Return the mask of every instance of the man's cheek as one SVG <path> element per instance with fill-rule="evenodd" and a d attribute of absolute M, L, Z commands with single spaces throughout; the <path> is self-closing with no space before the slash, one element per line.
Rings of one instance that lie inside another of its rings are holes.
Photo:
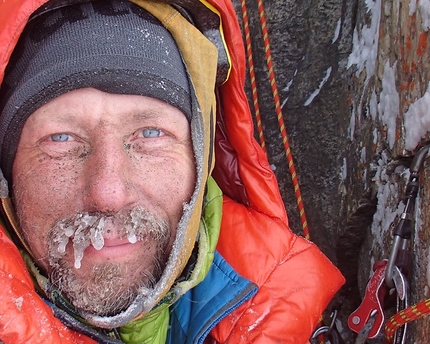
<path fill-rule="evenodd" d="M 13 188 L 15 205 L 23 232 L 31 246 L 36 246 L 40 252 L 39 243 L 46 243 L 46 233 L 55 221 L 60 217 L 75 210 L 76 201 L 75 197 L 76 193 L 74 189 L 77 183 L 77 178 L 59 166 L 52 166 L 48 169 L 46 165 L 44 166 L 36 166 L 29 172 L 16 175 Z"/>
<path fill-rule="evenodd" d="M 78 186 L 78 181 L 80 177 L 80 173 L 81 167 L 79 163 L 71 162 L 66 163 L 52 159 L 47 159 L 49 160 L 38 164 L 33 164 L 29 171 L 26 173 L 21 173 L 19 176 L 20 183 L 26 186 L 26 190 L 29 197 L 37 198 L 44 203 L 50 204 L 48 206 L 57 205 L 57 201 L 66 202 L 70 199 L 71 191 Z"/>

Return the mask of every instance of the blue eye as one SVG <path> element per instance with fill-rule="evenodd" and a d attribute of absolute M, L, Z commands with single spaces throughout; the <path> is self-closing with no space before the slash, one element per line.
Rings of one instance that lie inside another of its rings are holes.
<path fill-rule="evenodd" d="M 162 135 L 162 131 L 158 129 L 152 128 L 142 129 L 142 136 L 145 138 L 153 138 L 158 137 Z"/>
<path fill-rule="evenodd" d="M 51 135 L 51 140 L 55 142 L 66 142 L 70 140 L 70 135 L 65 133 L 61 133 L 57 134 Z"/>

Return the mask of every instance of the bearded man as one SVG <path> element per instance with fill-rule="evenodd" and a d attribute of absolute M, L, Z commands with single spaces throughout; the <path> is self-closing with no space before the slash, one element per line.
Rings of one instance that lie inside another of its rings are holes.
<path fill-rule="evenodd" d="M 275 179 L 263 152 L 252 137 L 252 122 L 243 89 L 243 55 L 239 29 L 229 0 L 160 2 L 115 0 L 52 0 L 24 1 L 12 0 L 0 3 L 0 166 L 3 174 L 1 192 L 5 228 L 0 231 L 1 258 L 0 269 L 0 339 L 5 343 L 271 343 L 306 343 L 329 299 L 344 281 L 337 270 L 314 245 L 291 233 Z"/>

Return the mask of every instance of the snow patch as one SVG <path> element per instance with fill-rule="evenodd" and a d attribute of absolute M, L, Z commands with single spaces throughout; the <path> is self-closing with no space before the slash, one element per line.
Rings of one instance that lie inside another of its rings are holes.
<path fill-rule="evenodd" d="M 375 90 L 373 90 L 372 93 L 369 103 L 369 112 L 373 121 L 376 119 L 378 106 L 377 96 Z"/>
<path fill-rule="evenodd" d="M 285 88 L 284 87 L 283 91 L 287 92 L 289 91 L 291 86 L 293 82 L 293 79 L 291 79 L 287 84 Z"/>
<path fill-rule="evenodd" d="M 334 36 L 332 40 L 332 44 L 336 42 L 339 36 L 341 27 L 341 22 L 342 22 L 340 18 L 337 23 L 337 26 L 336 27 Z"/>
<path fill-rule="evenodd" d="M 430 112 L 428 111 L 430 107 L 430 82 L 428 87 L 423 97 L 417 100 L 409 106 L 408 110 L 404 116 L 405 140 L 405 148 L 408 150 L 413 150 L 417 146 L 421 139 L 427 132 L 430 128 Z"/>
<path fill-rule="evenodd" d="M 417 0 L 410 0 L 409 7 L 409 15 L 411 16 L 415 14 L 417 9 Z"/>
<path fill-rule="evenodd" d="M 356 109 L 354 104 L 354 106 L 351 114 L 349 127 L 348 130 L 349 137 L 351 141 L 354 139 L 355 127 L 355 111 Z"/>
<path fill-rule="evenodd" d="M 362 147 L 360 157 L 360 163 L 365 163 L 366 161 L 366 147 Z"/>
<path fill-rule="evenodd" d="M 346 158 L 343 158 L 343 163 L 340 169 L 340 179 L 343 181 L 345 181 L 347 177 L 347 162 Z"/>
<path fill-rule="evenodd" d="M 400 103 L 399 99 L 399 95 L 396 88 L 396 80 L 395 75 L 397 62 L 396 61 L 392 67 L 390 67 L 388 60 L 384 67 L 384 73 L 382 81 L 382 90 L 380 94 L 380 101 L 378 105 L 378 112 L 382 122 L 387 130 L 387 137 L 388 143 L 390 148 L 393 148 L 395 142 L 396 136 L 396 121 L 399 114 Z"/>
<path fill-rule="evenodd" d="M 430 1 L 428 0 L 419 0 L 417 3 L 417 0 L 411 0 L 409 4 L 409 15 L 411 16 L 413 15 L 418 11 L 421 16 L 422 26 L 422 27 L 424 31 L 428 31 L 430 27 Z"/>
<path fill-rule="evenodd" d="M 306 106 L 310 105 L 314 98 L 319 94 L 322 87 L 327 81 L 331 75 L 332 67 L 330 67 L 326 70 L 326 74 L 320 83 L 318 89 L 313 92 L 309 97 L 304 104 L 304 106 Z"/>
<path fill-rule="evenodd" d="M 381 15 L 381 0 L 371 1 L 373 0 L 365 0 L 367 12 L 370 12 L 371 18 L 370 26 L 363 26 L 359 32 L 358 26 L 355 27 L 353 35 L 353 48 L 351 53 L 348 58 L 348 68 L 354 65 L 358 66 L 356 74 L 358 76 L 366 67 L 367 79 L 371 78 L 375 74 L 378 51 L 379 34 L 379 30 Z"/>
<path fill-rule="evenodd" d="M 20 297 L 19 297 L 13 300 L 14 303 L 18 310 L 21 310 L 23 303 L 24 300 L 22 296 Z"/>
<path fill-rule="evenodd" d="M 374 215 L 371 230 L 375 243 L 373 246 L 379 245 L 378 246 L 383 247 L 383 239 L 386 233 L 397 216 L 400 216 L 404 209 L 404 205 L 401 201 L 396 209 L 392 210 L 392 204 L 398 202 L 398 184 L 394 182 L 390 181 L 385 169 L 388 163 L 388 156 L 384 151 L 381 158 L 378 162 L 377 170 L 375 176 L 375 180 L 378 186 L 377 199 L 378 197 L 377 209 Z"/>

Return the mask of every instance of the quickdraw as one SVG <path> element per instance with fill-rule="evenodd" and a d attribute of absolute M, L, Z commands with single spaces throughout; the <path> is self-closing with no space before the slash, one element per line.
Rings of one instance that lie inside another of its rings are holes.
<path fill-rule="evenodd" d="M 405 194 L 405 207 L 398 223 L 393 232 L 394 239 L 391 253 L 389 259 L 374 264 L 374 272 L 367 285 L 365 295 L 361 304 L 348 318 L 348 325 L 350 329 L 357 333 L 356 344 L 364 344 L 366 340 L 384 336 L 387 343 L 404 344 L 406 339 L 407 323 L 430 313 L 430 299 L 413 306 L 409 306 L 409 290 L 408 277 L 411 269 L 412 255 L 408 249 L 408 244 L 412 234 L 412 222 L 416 199 L 419 188 L 419 175 L 425 159 L 429 151 L 430 145 L 426 145 L 420 149 L 414 158 L 410 167 L 410 175 Z M 397 295 L 396 314 L 385 323 L 384 308 L 384 303 L 389 295 L 393 295 Z M 385 333 L 381 333 L 383 328 Z"/>

